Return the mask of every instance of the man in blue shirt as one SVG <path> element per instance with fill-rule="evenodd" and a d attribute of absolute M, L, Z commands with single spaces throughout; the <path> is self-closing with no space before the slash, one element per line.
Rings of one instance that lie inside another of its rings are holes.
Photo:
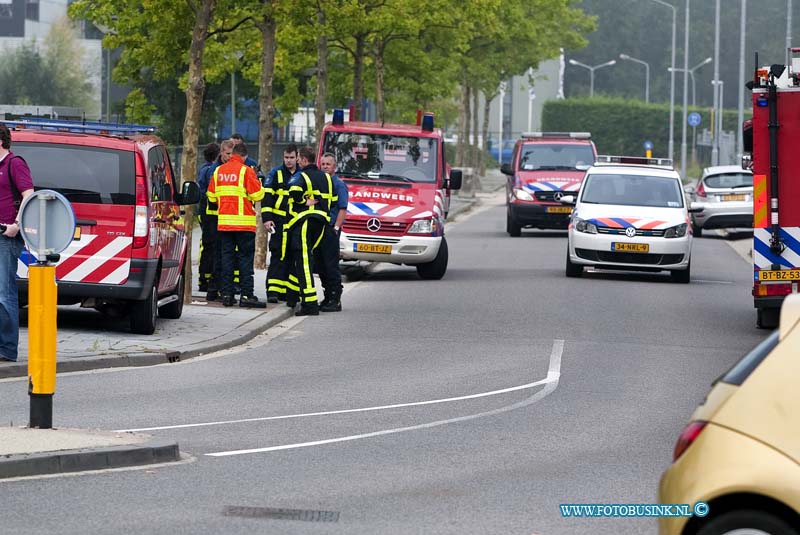
<path fill-rule="evenodd" d="M 198 270 L 199 274 L 199 291 L 208 293 L 211 286 L 215 291 L 208 300 L 214 300 L 217 286 L 215 279 L 213 280 L 215 272 L 215 259 L 217 238 L 216 219 L 215 215 L 207 213 L 207 201 L 206 192 L 215 164 L 220 152 L 220 147 L 215 143 L 209 143 L 203 151 L 205 161 L 198 171 L 196 182 L 202 193 L 198 208 L 201 224 L 202 236 L 200 244 L 200 254 Z"/>
<path fill-rule="evenodd" d="M 343 290 L 341 274 L 339 267 L 340 254 L 339 249 L 339 241 L 342 225 L 346 217 L 348 202 L 348 190 L 346 184 L 335 174 L 336 170 L 335 156 L 330 153 L 325 153 L 320 160 L 320 169 L 332 177 L 334 192 L 338 200 L 330 206 L 330 223 L 326 225 L 322 239 L 315 253 L 315 261 L 324 291 L 324 298 L 320 306 L 320 312 L 337 312 L 342 310 L 341 303 L 341 295 Z"/>

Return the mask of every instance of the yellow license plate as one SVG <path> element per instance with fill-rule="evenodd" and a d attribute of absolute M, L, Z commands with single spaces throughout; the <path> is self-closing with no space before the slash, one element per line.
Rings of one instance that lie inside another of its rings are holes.
<path fill-rule="evenodd" d="M 758 274 L 760 281 L 800 281 L 800 270 L 777 270 L 773 271 L 767 270 L 759 270 Z"/>
<path fill-rule="evenodd" d="M 721 197 L 722 201 L 745 201 L 746 199 L 746 195 L 740 194 L 731 194 L 727 195 L 722 195 Z"/>
<path fill-rule="evenodd" d="M 551 206 L 546 209 L 547 213 L 561 213 L 570 214 L 572 211 L 572 207 L 566 206 Z"/>
<path fill-rule="evenodd" d="M 391 245 L 376 244 L 356 243 L 354 246 L 354 251 L 357 252 L 375 253 L 386 254 L 391 254 L 392 249 Z"/>
<path fill-rule="evenodd" d="M 615 242 L 611 244 L 611 250 L 614 251 L 641 253 L 649 253 L 649 244 L 633 243 L 625 243 Z"/>
<path fill-rule="evenodd" d="M 73 239 L 75 240 L 79 240 L 81 236 L 81 229 L 80 227 L 76 227 L 74 231 Z"/>

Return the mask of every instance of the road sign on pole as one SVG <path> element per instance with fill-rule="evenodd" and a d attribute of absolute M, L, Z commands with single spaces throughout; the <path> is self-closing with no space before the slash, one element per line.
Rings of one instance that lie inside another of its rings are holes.
<path fill-rule="evenodd" d="M 649 140 L 646 140 L 643 145 L 645 150 L 645 155 L 647 158 L 651 158 L 652 156 L 653 143 Z"/>
<path fill-rule="evenodd" d="M 701 116 L 698 112 L 693 112 L 688 115 L 687 120 L 688 124 L 693 127 L 696 127 L 700 125 L 702 117 Z"/>

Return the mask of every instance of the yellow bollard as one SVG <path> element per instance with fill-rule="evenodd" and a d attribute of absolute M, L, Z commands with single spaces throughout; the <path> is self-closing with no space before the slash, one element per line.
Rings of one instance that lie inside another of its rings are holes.
<path fill-rule="evenodd" d="M 56 379 L 56 333 L 57 303 L 57 285 L 55 281 L 55 266 L 47 263 L 39 263 L 30 265 L 29 272 L 28 325 L 28 341 L 29 345 L 28 366 L 30 405 L 30 428 L 52 428 L 52 398 L 55 391 Z"/>
<path fill-rule="evenodd" d="M 652 150 L 648 149 L 646 151 L 646 158 L 652 158 Z"/>

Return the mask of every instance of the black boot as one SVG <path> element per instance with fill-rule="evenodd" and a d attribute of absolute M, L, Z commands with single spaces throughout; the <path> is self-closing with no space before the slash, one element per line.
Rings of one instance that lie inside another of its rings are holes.
<path fill-rule="evenodd" d="M 309 304 L 303 303 L 299 310 L 295 312 L 295 316 L 318 316 L 320 312 L 320 309 L 317 303 Z"/>
<path fill-rule="evenodd" d="M 330 298 L 320 306 L 320 311 L 325 312 L 337 312 L 342 310 L 341 301 L 340 302 L 341 295 L 341 291 L 337 292 L 332 292 Z"/>
<path fill-rule="evenodd" d="M 231 294 L 224 294 L 222 300 L 222 302 L 223 306 L 228 307 L 233 306 L 235 303 L 235 299 L 233 295 Z"/>
<path fill-rule="evenodd" d="M 247 296 L 241 296 L 239 304 L 240 307 L 251 308 L 266 308 L 266 303 L 260 301 L 257 297 L 253 295 Z"/>

